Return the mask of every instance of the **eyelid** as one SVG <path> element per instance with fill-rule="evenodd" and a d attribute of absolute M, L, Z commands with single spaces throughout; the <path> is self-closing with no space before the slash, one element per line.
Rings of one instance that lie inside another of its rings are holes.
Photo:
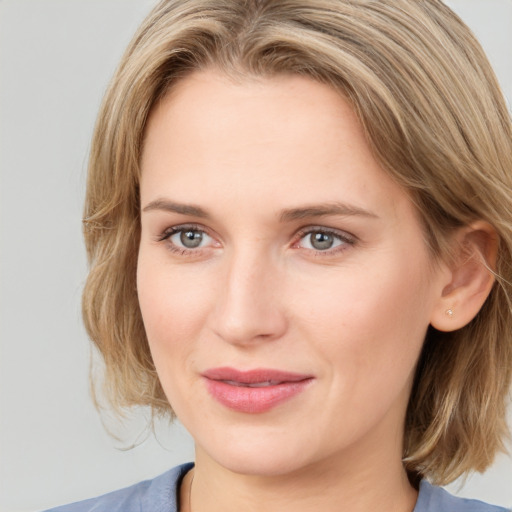
<path fill-rule="evenodd" d="M 359 241 L 356 236 L 346 231 L 329 227 L 317 225 L 312 225 L 310 226 L 305 226 L 298 231 L 295 236 L 295 240 L 292 245 L 293 248 L 302 249 L 306 251 L 314 252 L 315 254 L 320 256 L 325 255 L 325 256 L 330 255 L 346 250 L 347 246 L 353 246 Z M 339 246 L 335 246 L 334 248 L 325 250 L 324 251 L 311 249 L 302 248 L 298 246 L 299 243 L 303 238 L 313 233 L 322 233 L 334 236 L 344 243 Z"/>
<path fill-rule="evenodd" d="M 309 225 L 298 230 L 294 236 L 291 247 L 295 249 L 300 249 L 316 255 L 314 256 L 331 256 L 337 253 L 347 250 L 350 246 L 354 246 L 360 240 L 354 235 L 346 231 L 321 225 Z M 169 250 L 184 255 L 190 254 L 199 255 L 202 251 L 221 246 L 217 236 L 209 229 L 203 225 L 192 223 L 185 223 L 168 227 L 156 237 L 156 242 L 166 242 Z M 171 237 L 176 234 L 187 230 L 191 230 L 203 233 L 212 239 L 213 243 L 205 247 L 189 248 L 179 246 L 170 241 Z M 322 233 L 330 235 L 341 241 L 342 243 L 332 248 L 324 250 L 320 250 L 301 247 L 299 245 L 300 241 L 308 235 L 314 233 Z"/>
<path fill-rule="evenodd" d="M 175 225 L 165 228 L 157 237 L 157 241 L 163 241 L 168 238 L 174 234 L 184 231 L 189 230 L 195 231 L 202 232 L 209 235 L 208 230 L 203 226 L 193 223 L 185 223 L 183 224 Z"/>
<path fill-rule="evenodd" d="M 207 228 L 205 226 L 193 223 L 185 223 L 168 227 L 156 237 L 156 241 L 166 243 L 169 250 L 183 255 L 190 254 L 199 255 L 202 251 L 221 245 L 216 239 L 216 236 Z M 192 248 L 182 247 L 175 244 L 170 240 L 173 235 L 188 230 L 200 232 L 212 239 L 213 243 L 204 247 Z"/>

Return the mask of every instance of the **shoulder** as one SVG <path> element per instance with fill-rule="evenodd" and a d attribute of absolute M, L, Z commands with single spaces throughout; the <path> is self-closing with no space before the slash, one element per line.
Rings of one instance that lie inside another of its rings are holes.
<path fill-rule="evenodd" d="M 420 485 L 418 500 L 415 508 L 413 512 L 510 512 L 509 510 L 498 506 L 490 505 L 480 501 L 456 497 L 452 495 L 442 488 L 433 486 L 423 479 Z"/>
<path fill-rule="evenodd" d="M 45 512 L 148 512 L 152 511 L 165 512 L 177 512 L 177 493 L 180 481 L 187 472 L 192 468 L 194 464 L 185 464 L 176 467 L 153 479 L 144 481 L 123 489 L 117 490 L 101 496 L 51 509 Z"/>

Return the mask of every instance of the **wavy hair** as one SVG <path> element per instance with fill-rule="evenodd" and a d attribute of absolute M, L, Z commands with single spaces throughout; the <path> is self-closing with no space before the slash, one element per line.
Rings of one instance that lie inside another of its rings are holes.
<path fill-rule="evenodd" d="M 346 97 L 360 119 L 375 157 L 389 174 L 409 192 L 421 219 L 426 241 L 434 258 L 447 257 L 449 233 L 480 218 L 493 226 L 499 237 L 498 259 L 494 270 L 496 281 L 486 303 L 471 323 L 455 332 L 441 333 L 430 327 L 418 365 L 406 417 L 403 457 L 409 474 L 444 484 L 471 470 L 484 470 L 492 461 L 507 434 L 506 405 L 510 390 L 512 359 L 512 120 L 493 72 L 480 45 L 459 18 L 439 0 L 163 0 L 153 9 L 132 40 L 106 93 L 97 121 L 90 155 L 84 223 L 84 231 L 90 269 L 83 296 L 83 314 L 87 331 L 105 361 L 105 392 L 116 409 L 134 405 L 150 406 L 153 412 L 173 415 L 155 371 L 145 333 L 136 292 L 136 266 L 140 233 L 139 202 L 140 158 L 146 122 L 154 104 L 181 78 L 192 71 L 215 67 L 232 78 L 296 73 L 330 85 Z"/>

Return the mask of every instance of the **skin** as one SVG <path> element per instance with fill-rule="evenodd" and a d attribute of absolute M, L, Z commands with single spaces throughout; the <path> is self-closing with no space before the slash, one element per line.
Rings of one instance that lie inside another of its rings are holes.
<path fill-rule="evenodd" d="M 405 191 L 391 180 L 371 154 L 357 117 L 343 97 L 329 87 L 304 77 L 288 76 L 233 82 L 215 70 L 197 72 L 180 81 L 153 111 L 147 127 L 142 162 L 141 195 L 141 239 L 137 275 L 140 305 L 154 362 L 169 402 L 196 442 L 196 464 L 191 497 L 188 493 L 193 475 L 189 473 L 181 490 L 181 511 L 187 511 L 190 498 L 194 512 L 213 511 L 291 510 L 412 511 L 418 494 L 409 484 L 401 460 L 404 418 L 414 371 L 428 325 L 445 305 L 443 293 L 452 277 L 445 264 L 433 265 L 414 208 Z M 312 375 L 312 381 L 302 393 L 265 413 L 257 414 L 235 412 L 211 398 L 200 373 L 222 365 L 240 369 L 271 368 Z M 323 251 L 313 247 L 310 232 L 331 230 L 335 247 Z M 184 225 L 202 240 L 198 248 L 184 250 L 178 229 Z M 341 203 L 350 207 L 335 214 L 310 210 L 312 205 L 330 208 Z M 201 212 L 188 208 L 175 208 L 175 204 L 199 206 Z"/>

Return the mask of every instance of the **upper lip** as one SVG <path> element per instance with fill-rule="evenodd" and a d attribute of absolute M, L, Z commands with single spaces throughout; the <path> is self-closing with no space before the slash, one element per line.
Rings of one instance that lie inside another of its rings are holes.
<path fill-rule="evenodd" d="M 298 382 L 312 378 L 312 375 L 292 372 L 274 369 L 260 368 L 249 370 L 240 370 L 229 367 L 220 367 L 206 370 L 201 375 L 207 379 L 227 382 L 235 384 L 247 385 L 265 383 L 275 385 L 287 382 Z"/>

